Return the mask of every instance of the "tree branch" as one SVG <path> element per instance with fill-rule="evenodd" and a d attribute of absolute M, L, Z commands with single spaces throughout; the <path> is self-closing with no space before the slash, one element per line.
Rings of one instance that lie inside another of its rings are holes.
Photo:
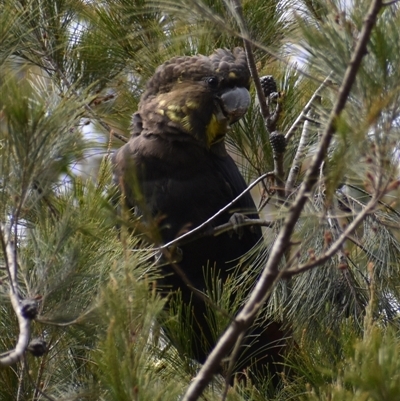
<path fill-rule="evenodd" d="M 244 45 L 245 50 L 247 58 L 249 68 L 255 87 L 257 95 L 259 102 L 261 113 L 266 123 L 270 116 L 269 110 L 267 106 L 266 99 L 262 88 L 257 70 L 253 52 L 252 49 L 252 44 L 249 39 L 247 26 L 243 16 L 243 10 L 241 5 L 240 0 L 231 0 L 232 8 L 232 12 L 236 19 L 238 23 Z"/>
<path fill-rule="evenodd" d="M 302 120 L 307 118 L 307 114 L 308 114 L 314 101 L 318 97 L 321 90 L 326 86 L 329 81 L 331 75 L 330 73 L 316 90 L 307 103 L 301 112 L 287 132 L 285 136 L 286 141 L 290 140 L 298 126 Z"/>
<path fill-rule="evenodd" d="M 293 190 L 301 168 L 301 165 L 305 157 L 306 149 L 310 135 L 310 123 L 313 122 L 311 117 L 312 115 L 311 108 L 313 104 L 318 97 L 320 92 L 330 78 L 331 74 L 329 74 L 322 84 L 316 90 L 286 134 L 285 139 L 288 141 L 291 137 L 302 120 L 304 121 L 302 132 L 297 150 L 291 165 L 285 187 L 285 194 L 286 198 L 289 197 Z"/>
<path fill-rule="evenodd" d="M 285 193 L 286 197 L 289 197 L 293 190 L 298 176 L 300 172 L 301 166 L 306 154 L 306 149 L 309 139 L 311 131 L 310 128 L 310 121 L 304 121 L 303 128 L 298 147 L 295 155 L 293 159 L 292 163 L 285 186 Z M 307 113 L 306 117 L 309 115 Z"/>
<path fill-rule="evenodd" d="M 281 111 L 281 106 L 278 98 L 274 111 L 272 115 L 269 109 L 271 98 L 266 99 L 257 70 L 252 49 L 252 43 L 249 39 L 248 31 L 245 20 L 243 16 L 243 9 L 240 0 L 231 0 L 232 9 L 232 13 L 235 17 L 238 24 L 246 53 L 248 63 L 252 78 L 255 86 L 260 109 L 262 117 L 263 117 L 265 126 L 269 134 L 273 133 L 276 129 L 277 122 Z M 279 197 L 284 198 L 284 191 L 282 190 L 284 173 L 284 169 L 283 164 L 284 160 L 283 155 L 285 154 L 276 152 L 275 148 L 273 147 L 274 172 L 275 174 L 275 183 Z"/>
<path fill-rule="evenodd" d="M 30 325 L 31 319 L 24 316 L 23 307 L 20 301 L 18 291 L 17 269 L 18 267 L 16 256 L 15 244 L 11 239 L 11 227 L 7 227 L 2 224 L 1 229 L 2 233 L 1 238 L 2 243 L 6 250 L 5 255 L 6 264 L 10 279 L 10 290 L 9 295 L 13 309 L 17 317 L 19 328 L 19 334 L 17 343 L 14 349 L 8 352 L 3 356 L 0 357 L 0 366 L 8 366 L 17 362 L 22 357 L 28 346 L 30 334 Z"/>
<path fill-rule="evenodd" d="M 255 180 L 243 191 L 240 194 L 224 207 L 204 222 L 198 226 L 175 239 L 167 243 L 156 249 L 159 250 L 166 249 L 174 245 L 180 244 L 182 240 L 192 236 L 208 226 L 211 222 L 234 205 L 235 202 L 237 201 L 248 192 L 262 180 L 272 175 L 273 177 L 273 173 L 266 173 L 259 177 Z"/>
<path fill-rule="evenodd" d="M 293 204 L 290 208 L 284 224 L 273 246 L 267 263 L 249 299 L 235 319 L 229 326 L 216 345 L 183 397 L 183 401 L 196 401 L 211 379 L 220 362 L 233 346 L 236 340 L 253 322 L 259 310 L 268 296 L 269 292 L 279 277 L 279 264 L 290 242 L 291 235 L 311 191 L 318 177 L 318 171 L 323 161 L 335 130 L 335 123 L 343 110 L 354 82 L 379 11 L 382 6 L 382 0 L 374 0 L 371 4 L 356 47 L 346 71 L 338 96 L 322 136 L 321 141 L 308 169 L 306 175 Z"/>
<path fill-rule="evenodd" d="M 235 231 L 239 228 L 247 226 L 256 226 L 272 228 L 275 224 L 275 221 L 270 221 L 259 219 L 255 219 L 245 218 L 245 220 L 238 225 L 236 225 L 231 221 L 221 225 L 213 228 L 205 232 L 202 236 L 216 236 L 220 235 L 225 232 Z"/>
<path fill-rule="evenodd" d="M 335 253 L 339 251 L 343 244 L 362 222 L 368 214 L 374 210 L 382 193 L 378 193 L 369 202 L 366 206 L 347 227 L 336 240 L 332 244 L 328 250 L 322 255 L 314 260 L 301 265 L 296 268 L 287 269 L 282 271 L 282 278 L 289 278 L 295 275 L 302 273 L 311 269 L 324 263 L 336 254 Z"/>

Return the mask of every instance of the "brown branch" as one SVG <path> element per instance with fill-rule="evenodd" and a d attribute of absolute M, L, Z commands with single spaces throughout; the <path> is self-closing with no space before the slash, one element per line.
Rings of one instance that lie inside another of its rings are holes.
<path fill-rule="evenodd" d="M 272 93 L 266 98 L 266 102 L 267 106 L 271 116 L 265 119 L 265 123 L 267 130 L 270 134 L 277 130 L 277 123 L 279 119 L 280 114 L 282 110 L 282 104 L 281 106 L 280 96 L 279 92 L 277 93 Z M 272 113 L 269 109 L 274 107 L 274 109 Z"/>
<path fill-rule="evenodd" d="M 240 347 L 243 340 L 244 334 L 243 332 L 238 338 L 237 337 L 236 343 L 231 353 L 227 370 L 225 374 L 224 392 L 223 392 L 222 396 L 221 401 L 226 401 L 226 400 L 230 386 L 231 378 L 232 373 L 235 366 L 235 363 L 238 357 L 240 351 Z"/>
<path fill-rule="evenodd" d="M 261 113 L 265 121 L 269 120 L 270 115 L 263 89 L 262 88 L 257 70 L 253 52 L 252 49 L 252 42 L 249 40 L 248 31 L 245 20 L 243 16 L 243 10 L 241 5 L 240 0 L 231 0 L 232 8 L 232 12 L 236 19 L 238 23 L 244 45 L 245 50 L 247 58 L 249 68 L 255 87 L 257 95 L 259 102 Z"/>
<path fill-rule="evenodd" d="M 35 381 L 31 376 L 31 370 L 29 369 L 28 362 L 27 358 L 24 358 L 24 365 L 26 372 L 27 375 L 31 383 L 34 387 L 35 389 L 35 393 L 37 393 L 41 395 L 45 398 L 50 401 L 56 401 L 54 398 L 48 395 L 41 389 L 40 389 L 38 385 Z"/>
<path fill-rule="evenodd" d="M 257 208 L 257 211 L 260 212 L 264 209 L 271 200 L 272 199 L 267 189 L 264 189 L 266 195 L 262 195 Z"/>
<path fill-rule="evenodd" d="M 237 339 L 251 324 L 268 296 L 269 292 L 279 277 L 280 273 L 278 267 L 282 257 L 290 243 L 290 238 L 292 233 L 310 193 L 318 177 L 318 171 L 323 161 L 334 133 L 337 120 L 344 108 L 354 82 L 379 11 L 382 6 L 382 0 L 374 0 L 370 7 L 359 38 L 358 42 L 346 71 L 337 99 L 329 118 L 316 153 L 312 160 L 300 189 L 293 204 L 290 208 L 284 224 L 271 250 L 270 256 L 264 269 L 249 299 L 237 316 L 221 337 L 197 375 L 191 383 L 184 396 L 182 401 L 196 401 L 210 381 L 220 362 L 235 343 Z"/>
<path fill-rule="evenodd" d="M 284 200 L 285 199 L 284 178 L 285 173 L 284 172 L 284 153 L 279 153 L 274 150 L 276 149 L 273 149 L 274 170 L 275 176 L 275 181 L 276 191 L 278 196 L 280 200 Z"/>
<path fill-rule="evenodd" d="M 252 42 L 249 38 L 248 30 L 246 24 L 243 14 L 243 9 L 240 0 L 231 0 L 231 6 L 232 13 L 235 17 L 238 24 L 243 42 L 251 75 L 255 86 L 260 109 L 262 117 L 263 117 L 265 126 L 269 134 L 273 133 L 276 129 L 276 125 L 281 111 L 281 105 L 278 98 L 274 112 L 271 114 L 269 109 L 271 98 L 266 99 L 257 70 L 253 52 L 252 49 Z M 274 172 L 275 174 L 275 184 L 278 189 L 277 192 L 280 198 L 284 198 L 284 190 L 282 190 L 284 174 L 284 169 L 283 165 L 284 161 L 283 153 L 277 153 L 273 147 Z"/>

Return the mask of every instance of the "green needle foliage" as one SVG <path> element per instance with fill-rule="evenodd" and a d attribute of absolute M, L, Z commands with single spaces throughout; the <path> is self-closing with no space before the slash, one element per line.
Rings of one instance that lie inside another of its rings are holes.
<path fill-rule="evenodd" d="M 123 144 L 114 134 L 128 137 L 130 121 L 146 82 L 158 65 L 176 55 L 208 54 L 218 47 L 244 46 L 233 1 L 67 0 L 0 0 L 0 221 L 1 225 L 0 298 L 0 359 L 15 347 L 21 331 L 10 299 L 10 257 L 7 253 L 7 231 L 11 226 L 12 244 L 17 260 L 17 282 L 19 297 L 37 302 L 37 318 L 31 321 L 30 340 L 45 342 L 46 351 L 40 356 L 30 346 L 13 366 L 0 366 L 0 399 L 22 401 L 55 400 L 178 400 L 201 367 L 187 356 L 191 330 L 190 315 L 179 302 L 169 303 L 156 292 L 157 252 L 143 245 L 138 220 L 115 211 L 109 152 Z M 333 400 L 392 401 L 400 399 L 400 346 L 399 329 L 400 293 L 399 119 L 400 115 L 400 8 L 396 2 L 381 9 L 343 112 L 335 121 L 335 132 L 315 184 L 297 223 L 279 267 L 293 269 L 320 258 L 379 193 L 378 201 L 336 251 L 320 265 L 283 279 L 276 284 L 258 319 L 272 316 L 286 323 L 291 341 L 281 387 L 271 392 L 267 375 L 255 383 L 245 380 L 227 387 L 224 377 L 217 375 L 203 395 L 206 400 Z M 265 230 L 265 241 L 252 265 L 221 286 L 217 276 L 205 295 L 210 297 L 209 318 L 217 338 L 233 318 L 232 293 L 238 306 L 247 301 L 239 293 L 254 286 L 299 189 L 327 125 L 371 2 L 356 0 L 352 7 L 341 1 L 304 0 L 300 1 L 242 0 L 243 13 L 258 75 L 274 75 L 280 97 L 269 100 L 270 112 L 281 105 L 276 129 L 284 135 L 292 129 L 282 160 L 284 173 L 281 184 L 285 186 L 300 144 L 304 149 L 292 187 L 281 196 L 272 175 L 254 190 L 261 217 L 271 223 Z M 276 160 L 254 88 L 249 112 L 230 132 L 226 142 L 248 183 L 276 167 Z M 307 117 L 292 127 L 313 95 L 315 99 Z M 325 87 L 315 91 L 328 76 Z"/>

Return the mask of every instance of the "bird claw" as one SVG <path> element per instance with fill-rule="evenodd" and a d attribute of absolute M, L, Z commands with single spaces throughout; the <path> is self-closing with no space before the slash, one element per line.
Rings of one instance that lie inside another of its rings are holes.
<path fill-rule="evenodd" d="M 233 231 L 238 235 L 239 239 L 241 239 L 244 233 L 243 225 L 247 218 L 246 216 L 240 213 L 233 213 L 229 220 L 233 227 Z"/>

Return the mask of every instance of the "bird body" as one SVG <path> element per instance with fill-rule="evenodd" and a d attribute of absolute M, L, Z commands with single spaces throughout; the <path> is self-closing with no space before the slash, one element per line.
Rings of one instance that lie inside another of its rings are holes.
<path fill-rule="evenodd" d="M 224 138 L 230 126 L 244 115 L 250 103 L 249 88 L 250 76 L 244 52 L 238 48 L 233 51 L 218 49 L 210 56 L 177 57 L 165 63 L 157 69 L 141 99 L 138 112 L 132 117 L 132 138 L 113 155 L 115 182 L 119 185 L 128 208 L 136 211 L 146 223 L 156 223 L 158 245 L 172 241 L 184 233 L 199 226 L 227 205 L 246 188 L 246 184 L 235 163 L 225 149 Z M 161 288 L 180 292 L 182 301 L 186 304 L 191 303 L 193 316 L 193 345 L 192 356 L 203 363 L 215 342 L 215 337 L 208 325 L 204 300 L 193 292 L 193 288 L 203 292 L 213 283 L 207 283 L 208 271 L 214 268 L 221 282 L 225 282 L 240 259 L 262 239 L 261 228 L 244 226 L 241 235 L 224 233 L 217 236 L 205 235 L 178 244 L 182 254 L 177 264 L 170 261 L 163 266 L 163 279 L 159 281 Z M 227 210 L 211 221 L 205 230 L 228 223 L 233 213 L 239 212 L 253 218 L 257 217 L 256 208 L 250 194 L 246 193 Z M 175 264 L 185 274 L 188 283 L 178 274 Z"/>

